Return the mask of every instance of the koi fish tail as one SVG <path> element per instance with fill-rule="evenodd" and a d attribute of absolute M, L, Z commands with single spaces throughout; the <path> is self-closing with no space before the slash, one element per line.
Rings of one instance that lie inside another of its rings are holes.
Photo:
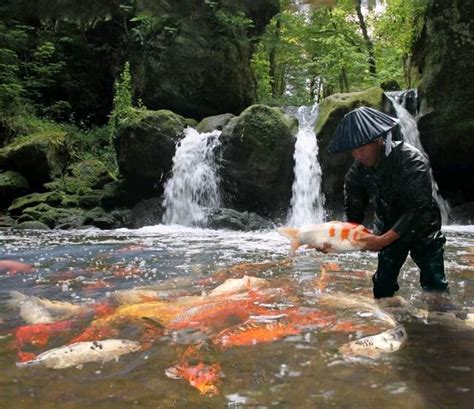
<path fill-rule="evenodd" d="M 282 227 L 277 229 L 278 233 L 281 235 L 286 237 L 291 241 L 290 254 L 294 254 L 297 248 L 301 246 L 301 244 L 298 236 L 299 230 L 300 229 L 288 227 Z"/>

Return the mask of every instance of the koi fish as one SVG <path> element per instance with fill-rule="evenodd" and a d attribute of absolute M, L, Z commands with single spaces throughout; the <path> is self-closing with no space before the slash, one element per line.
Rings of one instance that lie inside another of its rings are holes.
<path fill-rule="evenodd" d="M 188 381 L 190 385 L 199 390 L 201 394 L 210 396 L 218 394 L 218 390 L 215 384 L 219 382 L 221 370 L 219 363 L 214 363 L 211 365 L 206 365 L 201 361 L 198 365 L 190 365 L 186 363 L 177 365 L 173 367 L 166 369 L 165 373 L 169 378 L 176 379 L 184 379 Z"/>
<path fill-rule="evenodd" d="M 267 285 L 267 280 L 260 278 L 245 275 L 241 278 L 231 278 L 227 279 L 224 283 L 215 288 L 210 292 L 210 296 L 237 293 L 261 288 Z"/>
<path fill-rule="evenodd" d="M 291 324 L 279 321 L 272 323 L 260 323 L 252 321 L 248 321 L 240 325 L 223 330 L 212 339 L 214 344 L 222 349 L 226 349 L 235 346 L 250 346 L 263 343 L 273 342 L 289 335 L 295 335 L 300 333 L 300 330 Z"/>
<path fill-rule="evenodd" d="M 84 364 L 90 362 L 98 362 L 105 363 L 119 358 L 119 356 L 133 352 L 139 351 L 141 347 L 140 343 L 135 341 L 119 339 L 109 339 L 104 341 L 84 342 L 80 342 L 66 346 L 51 349 L 40 354 L 35 358 L 31 360 L 23 362 L 17 362 L 16 365 L 20 367 L 42 366 L 54 369 L 61 369 Z"/>
<path fill-rule="evenodd" d="M 177 316 L 170 322 L 169 327 L 173 329 L 182 329 L 191 327 L 212 326 L 214 327 L 226 325 L 233 319 L 233 324 L 242 322 L 248 319 L 251 313 L 254 313 L 260 310 L 260 307 L 255 306 L 253 301 L 243 299 L 229 299 L 227 300 L 221 300 L 213 302 L 209 302 L 189 308 Z"/>
<path fill-rule="evenodd" d="M 365 337 L 345 344 L 340 347 L 339 350 L 343 355 L 348 355 L 365 356 L 373 358 L 377 358 L 384 353 L 391 353 L 399 350 L 404 344 L 407 338 L 407 334 L 405 329 L 402 325 L 398 325 L 397 327 L 375 335 Z"/>
<path fill-rule="evenodd" d="M 51 323 L 60 320 L 67 319 L 80 312 L 87 312 L 90 308 L 84 305 L 79 305 L 67 302 L 59 301 L 54 301 L 34 296 L 29 296 L 17 291 L 10 291 L 9 294 L 11 298 L 8 302 L 9 306 L 15 308 L 20 308 L 20 316 L 29 324 Z"/>
<path fill-rule="evenodd" d="M 5 273 L 8 275 L 15 275 L 19 273 L 32 273 L 36 271 L 31 265 L 13 260 L 0 260 L 0 273 Z"/>
<path fill-rule="evenodd" d="M 328 252 L 333 252 L 337 253 L 364 250 L 365 244 L 359 240 L 372 233 L 364 226 L 359 224 L 345 222 L 334 221 L 326 223 L 311 225 L 300 229 L 289 227 L 277 228 L 278 233 L 290 239 L 291 243 L 290 253 L 293 254 L 300 246 L 305 245 L 309 248 L 314 248 Z"/>
<path fill-rule="evenodd" d="M 15 347 L 21 348 L 26 344 L 30 344 L 39 347 L 44 347 L 52 336 L 72 329 L 73 325 L 73 320 L 67 320 L 52 323 L 36 324 L 18 327 L 15 331 Z"/>

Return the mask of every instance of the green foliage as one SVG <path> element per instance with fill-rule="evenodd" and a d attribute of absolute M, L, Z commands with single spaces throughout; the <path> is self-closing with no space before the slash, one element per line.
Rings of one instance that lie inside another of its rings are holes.
<path fill-rule="evenodd" d="M 255 49 L 251 64 L 257 81 L 259 102 L 270 104 L 308 104 L 335 92 L 350 92 L 377 85 L 386 80 L 394 79 L 404 86 L 411 86 L 410 64 L 412 43 L 422 28 L 425 1 L 385 0 L 385 11 L 374 8 L 365 11 L 364 17 L 374 48 L 377 70 L 376 78 L 370 74 L 368 61 L 369 57 L 366 40 L 362 34 L 360 23 L 353 0 L 337 0 L 337 6 L 332 8 L 318 7 L 307 13 L 298 12 L 288 8 L 273 18 Z"/>
<path fill-rule="evenodd" d="M 130 65 L 128 61 L 125 64 L 119 79 L 115 81 L 113 104 L 113 108 L 109 120 L 111 136 L 113 138 L 122 119 L 127 116 L 127 113 L 133 109 L 132 94 L 132 79 L 130 71 Z"/>

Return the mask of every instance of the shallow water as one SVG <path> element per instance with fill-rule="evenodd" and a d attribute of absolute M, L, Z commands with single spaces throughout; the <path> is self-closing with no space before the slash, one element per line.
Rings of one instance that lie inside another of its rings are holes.
<path fill-rule="evenodd" d="M 177 291 L 181 294 L 204 294 L 214 287 L 202 280 L 219 270 L 241 263 L 276 262 L 274 267 L 255 269 L 255 275 L 266 279 L 276 287 L 291 283 L 291 294 L 284 299 L 289 304 L 297 302 L 306 307 L 318 307 L 319 293 L 370 294 L 370 280 L 355 279 L 355 271 L 376 269 L 376 255 L 367 253 L 324 255 L 302 250 L 286 265 L 277 264 L 287 260 L 288 242 L 274 232 L 243 233 L 194 229 L 170 226 L 156 226 L 135 230 L 58 232 L 0 232 L 1 260 L 16 260 L 35 266 L 35 273 L 0 274 L 0 408 L 226 408 L 376 408 L 473 408 L 474 330 L 465 325 L 462 319 L 440 322 L 404 316 L 399 318 L 408 332 L 408 341 L 401 350 L 376 359 L 343 357 L 337 350 L 343 343 L 368 334 L 361 332 L 324 331 L 308 327 L 301 333 L 270 343 L 212 352 L 212 361 L 220 363 L 223 375 L 217 396 L 202 396 L 184 380 L 169 379 L 164 371 L 176 362 L 184 348 L 202 336 L 198 331 L 184 332 L 157 339 L 148 350 L 127 355 L 106 364 L 89 363 L 79 368 L 55 369 L 16 367 L 17 355 L 12 346 L 14 328 L 24 324 L 16 309 L 8 307 L 9 291 L 14 290 L 30 295 L 77 303 L 107 300 L 112 291 L 150 285 L 160 290 L 165 297 Z M 474 255 L 474 230 L 472 226 L 451 226 L 446 229 L 446 270 L 451 289 L 449 302 L 459 309 L 473 307 Z M 417 267 L 409 260 L 403 268 L 400 278 L 400 294 L 419 308 L 433 309 L 433 299 L 419 290 Z M 365 311 L 332 309 L 339 322 L 356 322 L 386 329 L 385 324 Z M 344 272 L 322 276 L 322 266 L 336 262 Z M 51 340 L 43 350 L 62 345 L 68 341 L 68 333 Z"/>

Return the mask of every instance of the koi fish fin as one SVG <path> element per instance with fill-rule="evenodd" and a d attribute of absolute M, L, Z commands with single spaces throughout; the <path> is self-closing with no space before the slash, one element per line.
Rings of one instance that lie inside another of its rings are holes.
<path fill-rule="evenodd" d="M 290 254 L 294 254 L 297 248 L 301 246 L 298 235 L 300 229 L 288 227 L 282 227 L 277 229 L 277 232 L 281 235 L 286 237 L 291 241 Z"/>

